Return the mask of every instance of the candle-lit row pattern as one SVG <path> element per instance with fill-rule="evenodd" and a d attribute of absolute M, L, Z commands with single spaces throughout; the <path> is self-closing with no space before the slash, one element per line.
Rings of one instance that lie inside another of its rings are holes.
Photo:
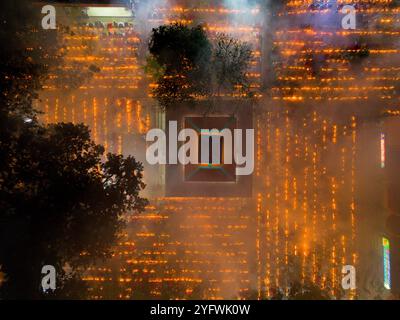
<path fill-rule="evenodd" d="M 153 13 L 148 22 L 152 25 L 156 26 L 164 24 L 178 23 L 190 26 L 195 26 L 201 24 L 209 36 L 211 41 L 215 40 L 218 34 L 224 34 L 251 45 L 252 55 L 247 75 L 249 82 L 250 89 L 255 97 L 261 97 L 261 59 L 262 43 L 261 41 L 264 21 L 259 6 L 255 5 L 247 9 L 229 8 L 223 6 L 223 1 L 216 1 L 215 6 L 199 6 L 198 1 L 181 1 L 187 2 L 187 6 L 181 5 L 170 6 L 155 8 Z M 225 97 L 240 97 L 241 91 L 237 90 L 233 92 L 221 92 L 218 96 Z M 156 83 L 153 83 L 149 85 L 155 87 Z"/>
<path fill-rule="evenodd" d="M 279 102 L 296 103 L 301 102 L 309 104 L 324 103 L 332 104 L 339 103 L 349 103 L 361 107 L 360 102 L 374 104 L 374 110 L 398 107 L 399 99 L 396 93 L 399 82 L 397 66 L 394 62 L 399 59 L 400 51 L 397 44 L 397 39 L 400 31 L 397 17 L 399 10 L 398 4 L 391 0 L 361 1 L 289 1 L 277 13 L 277 19 L 274 35 L 272 59 L 275 81 L 272 91 L 272 97 L 274 101 Z M 356 17 L 356 29 L 342 29 L 342 20 L 345 16 L 340 9 L 346 4 L 354 5 Z"/>
<path fill-rule="evenodd" d="M 93 25 L 88 23 L 69 26 L 71 31 L 63 33 L 64 45 L 61 49 L 65 62 L 50 74 L 50 79 L 45 85 L 37 107 L 45 113 L 40 118 L 45 124 L 61 122 L 83 123 L 89 126 L 93 140 L 104 146 L 107 152 L 125 154 L 144 153 L 143 135 L 151 126 L 151 116 L 143 102 L 145 95 L 139 88 L 143 79 L 143 71 L 139 64 L 137 51 L 140 43 L 139 38 L 132 24 L 124 24 L 120 26 L 113 24 Z M 87 70 L 93 70 L 77 83 L 76 79 Z"/>
<path fill-rule="evenodd" d="M 128 227 L 121 236 L 121 240 L 114 250 L 113 259 L 107 263 L 87 270 L 83 278 L 89 285 L 89 296 L 94 299 L 149 299 L 153 298 L 168 299 L 221 299 L 226 298 L 237 299 L 248 296 L 251 287 L 249 269 L 249 261 L 252 257 L 248 249 L 254 247 L 251 225 L 251 215 L 244 199 L 238 198 L 161 198 L 152 200 L 153 205 L 148 207 L 145 213 L 138 215 L 128 215 Z"/>
<path fill-rule="evenodd" d="M 155 198 L 150 194 L 151 204 L 143 214 L 133 216 L 127 213 L 128 227 L 121 235 L 121 239 L 113 250 L 113 258 L 106 262 L 100 262 L 95 266 L 85 270 L 83 279 L 88 285 L 89 297 L 93 299 L 147 299 L 151 298 L 172 299 L 221 299 L 226 298 L 239 299 L 248 297 L 251 292 L 252 282 L 250 267 L 255 261 L 254 239 L 255 217 L 252 199 L 228 198 Z M 125 69 L 99 67 L 103 71 L 78 90 L 96 95 L 76 102 L 77 96 L 69 96 L 68 99 L 74 99 L 75 106 L 62 99 L 46 100 L 44 119 L 47 123 L 68 120 L 90 124 L 93 137 L 111 151 L 137 155 L 141 152 L 134 145 L 125 143 L 125 137 L 129 137 L 136 133 L 142 134 L 150 128 L 150 117 L 157 116 L 145 114 L 143 105 L 150 104 L 146 98 L 142 101 L 144 91 L 146 96 L 156 84 L 149 84 L 149 90 L 143 90 L 146 82 L 140 82 L 140 69 L 134 60 L 127 67 L 124 58 L 121 62 Z M 255 25 L 255 18 L 259 12 L 255 10 L 243 12 L 225 9 L 187 8 L 174 7 L 166 9 L 161 8 L 154 11 L 162 17 L 156 21 L 151 16 L 148 23 L 155 26 L 165 23 L 179 22 L 196 25 L 196 21 L 187 22 L 181 11 L 190 12 L 201 20 L 199 15 L 204 15 L 209 22 L 204 27 L 213 40 L 217 33 L 226 33 L 252 44 L 253 55 L 248 76 L 252 83 L 253 91 L 259 92 L 261 77 L 260 27 Z M 121 50 L 111 45 L 107 50 L 102 49 L 97 57 L 88 62 L 94 61 L 108 65 L 108 61 L 114 61 L 104 57 L 121 55 Z M 125 96 L 126 88 L 106 88 L 121 71 L 124 76 L 123 83 L 129 87 L 131 95 Z M 230 14 L 236 16 L 241 14 L 246 16 L 245 22 L 233 28 L 229 23 Z M 73 42 L 69 49 L 73 53 L 87 48 L 80 48 L 79 39 L 67 39 Z M 93 41 L 92 27 L 84 27 L 82 38 Z M 129 36 L 134 44 L 141 43 L 135 37 Z M 135 50 L 131 50 L 126 54 L 135 56 Z M 104 94 L 97 89 L 104 85 Z M 116 95 L 112 103 L 110 94 Z M 145 177 L 149 176 L 149 171 L 145 171 Z M 104 41 L 104 33 L 99 40 Z M 99 41 L 98 47 L 104 48 Z"/>
<path fill-rule="evenodd" d="M 273 297 L 278 287 L 287 295 L 292 283 L 297 280 L 303 283 L 310 282 L 327 292 L 334 298 L 356 298 L 360 292 L 356 290 L 343 291 L 341 285 L 342 275 L 341 270 L 344 265 L 359 266 L 359 253 L 357 249 L 359 213 L 357 203 L 357 183 L 356 166 L 359 147 L 358 134 L 359 122 L 384 113 L 397 114 L 399 108 L 397 66 L 399 52 L 395 40 L 400 30 L 397 22 L 398 6 L 394 1 L 287 1 L 276 9 L 274 22 L 270 69 L 272 73 L 271 100 L 260 114 L 257 124 L 262 135 L 257 137 L 258 150 L 257 159 L 262 159 L 257 168 L 257 213 L 258 217 L 257 238 L 258 274 L 257 279 L 258 299 Z M 343 4 L 355 5 L 357 21 L 356 30 L 344 30 L 341 25 L 343 15 L 340 11 Z"/>
<path fill-rule="evenodd" d="M 341 289 L 342 265 L 357 265 L 357 220 L 355 166 L 357 147 L 357 118 L 351 117 L 339 123 L 315 111 L 301 112 L 281 108 L 263 115 L 260 122 L 263 134 L 259 147 L 263 161 L 261 168 L 261 174 L 257 179 L 257 207 L 258 223 L 257 240 L 260 244 L 260 255 L 258 271 L 258 286 L 259 298 L 271 298 L 278 288 L 287 294 L 292 284 L 297 281 L 301 283 L 312 283 L 329 293 L 333 297 L 343 297 Z M 357 293 L 353 290 L 346 293 L 346 298 L 354 298 Z"/>
<path fill-rule="evenodd" d="M 391 62 L 400 53 L 393 43 L 400 30 L 396 26 L 398 10 L 391 1 L 355 1 L 363 18 L 356 30 L 341 30 L 339 20 L 324 27 L 310 23 L 332 16 L 338 18 L 337 7 L 314 6 L 315 1 L 288 1 L 274 17 L 270 74 L 266 75 L 272 79 L 271 89 L 256 108 L 254 123 L 256 127 L 256 158 L 253 199 L 213 198 L 150 198 L 152 205 L 140 216 L 127 216 L 129 223 L 114 251 L 114 259 L 86 270 L 84 279 L 88 284 L 91 299 L 133 299 L 154 297 L 172 299 L 271 298 L 279 287 L 287 295 L 292 281 L 311 282 L 335 297 L 356 298 L 356 290 L 341 291 L 341 267 L 348 264 L 357 266 L 359 258 L 356 247 L 358 214 L 356 199 L 357 183 L 356 170 L 358 117 L 352 113 L 370 104 L 393 114 L 397 112 L 398 98 L 395 93 L 399 69 Z M 72 93 L 56 95 L 58 88 L 47 88 L 51 95 L 42 100 L 45 122 L 69 121 L 89 123 L 94 138 L 113 152 L 136 154 L 136 147 L 125 143 L 127 135 L 136 133 L 143 134 L 150 127 L 152 114 L 145 111 L 142 90 L 140 66 L 133 49 L 126 50 L 115 43 L 109 46 L 100 45 L 96 55 L 76 54 L 87 49 L 84 41 L 109 41 L 114 35 L 101 28 L 93 34 L 93 27 L 85 27 L 78 39 L 71 39 L 68 56 L 77 61 L 100 64 L 101 73 Z M 220 31 L 250 42 L 254 46 L 252 68 L 249 72 L 254 89 L 260 88 L 264 53 L 259 42 L 265 31 L 258 21 L 260 9 L 236 10 L 216 6 L 193 7 L 177 6 L 156 9 L 149 19 L 149 24 L 177 22 L 193 25 L 200 21 L 208 21 L 203 25 L 212 37 Z M 329 107 L 352 109 L 338 120 L 329 113 Z M 133 31 L 120 39 L 131 38 L 132 43 L 140 43 Z"/>

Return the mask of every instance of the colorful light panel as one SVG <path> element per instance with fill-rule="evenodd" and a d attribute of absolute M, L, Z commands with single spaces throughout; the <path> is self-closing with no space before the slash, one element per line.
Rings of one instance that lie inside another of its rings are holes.
<path fill-rule="evenodd" d="M 387 238 L 383 238 L 383 243 L 382 241 L 383 247 L 383 252 L 384 272 L 384 287 L 389 290 L 391 289 L 391 284 L 390 265 L 390 243 L 388 239 Z"/>

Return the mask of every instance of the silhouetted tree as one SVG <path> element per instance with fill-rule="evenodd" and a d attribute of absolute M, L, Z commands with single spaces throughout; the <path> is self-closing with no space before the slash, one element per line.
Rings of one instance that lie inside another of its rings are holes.
<path fill-rule="evenodd" d="M 210 94 L 210 63 L 212 52 L 210 43 L 205 32 L 201 26 L 190 28 L 181 24 L 174 24 L 170 25 L 163 25 L 153 30 L 149 44 L 149 51 L 152 58 L 150 62 L 162 68 L 162 76 L 158 75 L 157 87 L 152 91 L 162 107 L 166 108 L 177 102 L 193 102 L 196 96 L 202 96 Z"/>
<path fill-rule="evenodd" d="M 147 59 L 145 70 L 147 74 L 151 75 L 156 84 L 153 94 L 163 109 L 169 108 L 182 102 L 193 104 L 196 99 L 206 99 L 211 102 L 223 92 L 238 92 L 244 97 L 251 97 L 247 73 L 251 57 L 251 49 L 248 44 L 222 34 L 218 35 L 216 41 L 212 43 L 201 25 L 192 28 L 179 24 L 161 26 L 153 30 L 149 44 L 150 55 Z"/>
<path fill-rule="evenodd" d="M 247 72 L 252 55 L 250 45 L 242 42 L 236 39 L 231 38 L 224 34 L 218 35 L 214 46 L 213 71 L 216 80 L 217 94 L 220 94 L 222 89 L 226 90 L 230 92 L 237 90 L 241 93 L 245 95 L 249 94 L 249 82 L 246 73 Z"/>
<path fill-rule="evenodd" d="M 138 195 L 144 187 L 142 180 L 142 165 L 132 157 L 124 158 L 119 155 L 108 154 L 106 162 L 100 161 L 104 151 L 102 146 L 96 145 L 90 138 L 89 130 L 84 125 L 56 124 L 45 128 L 35 124 L 22 128 L 14 139 L 5 160 L 6 166 L 1 166 L 1 174 L 4 178 L 0 186 L 0 240 L 2 244 L 0 251 L 2 270 L 7 276 L 7 280 L 1 288 L 3 297 L 38 297 L 42 266 L 48 264 L 55 266 L 59 273 L 59 280 L 61 284 L 66 276 L 70 276 L 78 267 L 87 266 L 96 260 L 109 257 L 111 253 L 111 246 L 117 241 L 117 235 L 124 225 L 122 214 L 131 211 L 143 211 L 147 201 Z M 62 270 L 67 264 L 72 270 L 67 274 Z"/>

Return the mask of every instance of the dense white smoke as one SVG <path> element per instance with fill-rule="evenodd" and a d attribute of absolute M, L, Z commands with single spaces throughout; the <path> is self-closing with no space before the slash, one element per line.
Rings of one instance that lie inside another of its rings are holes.
<path fill-rule="evenodd" d="M 266 5 L 269 0 L 223 0 L 221 2 L 223 7 L 227 9 L 234 10 L 241 13 L 230 15 L 230 22 L 232 26 L 254 24 L 260 24 L 265 22 L 266 17 L 266 13 L 264 9 L 264 5 Z"/>

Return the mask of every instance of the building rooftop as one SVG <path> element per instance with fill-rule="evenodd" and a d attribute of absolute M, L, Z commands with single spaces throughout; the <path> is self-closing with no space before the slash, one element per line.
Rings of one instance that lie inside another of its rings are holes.
<path fill-rule="evenodd" d="M 99 6 L 106 6 L 111 5 L 116 6 L 127 5 L 131 2 L 128 0 L 36 0 L 39 2 L 44 2 L 47 4 L 62 4 L 75 5 L 79 5 L 86 6 L 84 5 Z"/>

